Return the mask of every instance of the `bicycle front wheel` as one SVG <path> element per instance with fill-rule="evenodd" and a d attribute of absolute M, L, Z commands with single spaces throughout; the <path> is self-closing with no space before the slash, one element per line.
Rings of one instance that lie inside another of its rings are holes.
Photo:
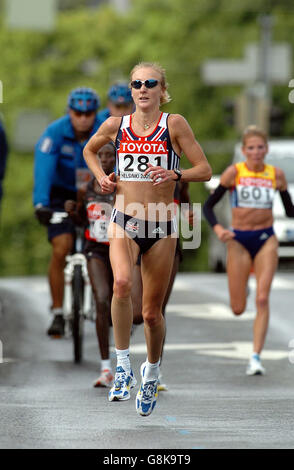
<path fill-rule="evenodd" d="M 84 283 L 82 273 L 82 268 L 79 264 L 74 267 L 73 282 L 72 280 L 73 296 L 73 304 L 72 308 L 73 310 L 72 329 L 74 352 L 74 363 L 80 363 L 82 359 L 83 334 L 84 322 L 83 307 L 84 287 Z"/>

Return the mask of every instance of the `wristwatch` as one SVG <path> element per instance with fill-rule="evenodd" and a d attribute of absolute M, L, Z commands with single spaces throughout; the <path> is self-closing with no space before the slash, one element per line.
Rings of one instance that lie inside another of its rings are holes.
<path fill-rule="evenodd" d="M 177 169 L 173 169 L 174 173 L 177 175 L 177 179 L 174 181 L 179 181 L 181 179 L 182 175 L 182 174 L 181 170 Z"/>

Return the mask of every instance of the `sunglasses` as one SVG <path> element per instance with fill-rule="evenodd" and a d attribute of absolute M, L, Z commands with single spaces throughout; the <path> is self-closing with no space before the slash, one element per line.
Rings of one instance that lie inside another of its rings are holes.
<path fill-rule="evenodd" d="M 114 105 L 117 109 L 121 109 L 128 108 L 131 103 L 113 103 Z"/>
<path fill-rule="evenodd" d="M 73 110 L 74 113 L 76 117 L 82 117 L 80 116 L 85 115 L 87 117 L 89 117 L 95 114 L 95 111 L 87 111 L 83 112 L 81 111 Z"/>
<path fill-rule="evenodd" d="M 146 88 L 153 88 L 157 86 L 158 82 L 158 80 L 154 79 L 149 79 L 144 81 L 140 80 L 135 80 L 131 82 L 131 87 L 137 89 L 141 89 L 142 85 L 145 85 Z"/>

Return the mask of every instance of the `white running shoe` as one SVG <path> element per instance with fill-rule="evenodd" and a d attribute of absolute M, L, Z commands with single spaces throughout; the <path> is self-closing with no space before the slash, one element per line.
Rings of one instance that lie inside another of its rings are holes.
<path fill-rule="evenodd" d="M 129 374 L 120 366 L 116 368 L 116 372 L 115 376 L 114 383 L 111 389 L 110 389 L 108 397 L 109 401 L 124 401 L 130 399 L 130 390 L 136 386 L 137 382 L 131 370 Z"/>
<path fill-rule="evenodd" d="M 161 373 L 161 371 L 158 378 L 158 391 L 168 391 L 168 387 L 167 386 L 164 382 L 163 377 Z"/>
<path fill-rule="evenodd" d="M 95 381 L 93 385 L 95 388 L 100 387 L 111 387 L 113 383 L 114 378 L 110 370 L 109 369 L 106 369 L 102 370 L 100 375 Z"/>
<path fill-rule="evenodd" d="M 265 368 L 262 365 L 260 360 L 258 356 L 252 356 L 250 360 L 246 370 L 246 374 L 249 376 L 258 375 L 264 375 L 266 372 Z"/>
<path fill-rule="evenodd" d="M 158 397 L 158 392 L 157 388 L 158 380 L 159 379 L 149 380 L 145 382 L 143 380 L 146 367 L 145 363 L 143 363 L 140 370 L 142 379 L 140 387 L 136 397 L 136 407 L 137 413 L 143 416 L 147 416 L 151 414 L 156 404 L 156 401 Z"/>

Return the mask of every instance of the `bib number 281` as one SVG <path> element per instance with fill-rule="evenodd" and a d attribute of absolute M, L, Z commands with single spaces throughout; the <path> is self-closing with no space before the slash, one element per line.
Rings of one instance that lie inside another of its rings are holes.
<path fill-rule="evenodd" d="M 149 175 L 144 176 L 144 172 L 148 169 L 148 163 L 154 166 L 160 166 L 167 169 L 167 155 L 150 155 L 124 154 L 120 154 L 119 157 L 120 180 L 137 181 L 152 181 Z"/>

